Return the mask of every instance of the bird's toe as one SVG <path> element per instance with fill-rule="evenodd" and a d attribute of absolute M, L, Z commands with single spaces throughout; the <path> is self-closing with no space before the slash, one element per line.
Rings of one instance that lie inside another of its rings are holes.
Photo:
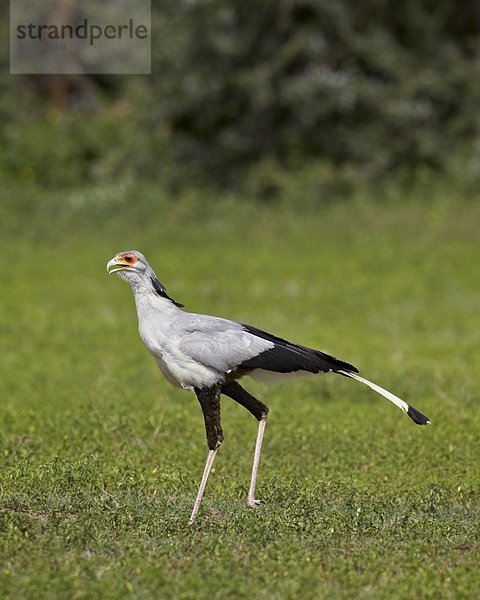
<path fill-rule="evenodd" d="M 260 505 L 265 504 L 265 501 L 261 500 L 254 499 L 252 500 L 248 500 L 247 503 L 248 508 L 253 509 Z"/>

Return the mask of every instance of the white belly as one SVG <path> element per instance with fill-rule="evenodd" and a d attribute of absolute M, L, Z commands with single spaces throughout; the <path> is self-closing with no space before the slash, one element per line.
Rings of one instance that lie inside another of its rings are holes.
<path fill-rule="evenodd" d="M 217 383 L 223 378 L 222 374 L 193 360 L 193 359 L 181 352 L 178 347 L 171 338 L 164 338 L 157 332 L 155 336 L 149 335 L 152 330 L 144 330 L 140 329 L 140 335 L 147 349 L 154 357 L 160 370 L 169 383 L 176 387 L 180 387 L 190 390 L 197 388 L 210 387 Z"/>
<path fill-rule="evenodd" d="M 147 349 L 154 357 L 160 370 L 169 383 L 176 387 L 192 390 L 198 388 L 210 387 L 223 380 L 224 376 L 222 372 L 198 362 L 180 349 L 181 337 L 178 333 L 179 328 L 168 312 L 164 314 L 162 306 L 143 305 L 140 301 L 137 305 L 139 321 L 139 334 Z"/>
<path fill-rule="evenodd" d="M 217 383 L 222 379 L 222 375 L 213 370 L 193 361 L 184 355 L 173 357 L 164 354 L 162 355 L 154 355 L 158 366 L 164 376 L 172 385 L 193 391 L 194 388 L 199 388 L 210 387 Z"/>

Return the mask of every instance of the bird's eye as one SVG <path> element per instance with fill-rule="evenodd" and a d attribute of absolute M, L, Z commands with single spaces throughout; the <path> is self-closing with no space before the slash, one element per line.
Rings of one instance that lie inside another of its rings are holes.
<path fill-rule="evenodd" d="M 133 261 L 133 257 L 130 255 L 128 255 L 124 257 L 124 260 L 129 263 L 132 263 Z"/>

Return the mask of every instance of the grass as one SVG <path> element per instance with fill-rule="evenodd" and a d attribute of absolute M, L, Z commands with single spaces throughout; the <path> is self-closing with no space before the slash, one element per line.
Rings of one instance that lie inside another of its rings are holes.
<path fill-rule="evenodd" d="M 112 189 L 52 195 L 35 191 L 9 190 L 0 207 L 3 240 L 0 387 L 1 498 L 0 503 L 0 591 L 4 598 L 278 598 L 472 598 L 480 595 L 479 502 L 480 276 L 480 203 L 456 198 L 445 191 L 433 200 L 412 197 L 400 202 L 375 202 L 359 196 L 348 203 L 305 211 L 220 200 L 200 204 L 196 197 L 182 197 L 176 204 L 157 196 L 156 190 Z M 194 396 L 167 386 L 139 340 L 130 288 L 105 272 L 105 263 L 116 251 L 133 247 L 143 250 L 172 295 L 193 311 L 231 317 L 330 352 L 360 367 L 361 373 L 400 395 L 430 417 L 434 426 L 418 428 L 395 407 L 365 387 L 333 376 L 268 387 L 246 380 L 248 388 L 271 407 L 257 492 L 267 503 L 252 513 L 245 506 L 256 427 L 248 413 L 228 399 L 222 403 L 225 436 L 197 523 L 187 524 L 206 453 L 201 413 Z"/>

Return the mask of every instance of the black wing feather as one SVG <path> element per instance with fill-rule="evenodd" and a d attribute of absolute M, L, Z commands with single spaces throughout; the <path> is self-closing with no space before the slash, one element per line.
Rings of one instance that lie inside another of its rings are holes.
<path fill-rule="evenodd" d="M 243 369 L 262 369 L 282 373 L 287 373 L 299 371 L 305 371 L 313 373 L 326 372 L 334 372 L 341 370 L 352 372 L 358 372 L 357 368 L 352 365 L 320 351 L 292 343 L 284 339 L 248 325 L 242 324 L 243 328 L 251 334 L 274 343 L 274 347 L 263 352 L 258 355 L 243 362 L 238 368 Z"/>

